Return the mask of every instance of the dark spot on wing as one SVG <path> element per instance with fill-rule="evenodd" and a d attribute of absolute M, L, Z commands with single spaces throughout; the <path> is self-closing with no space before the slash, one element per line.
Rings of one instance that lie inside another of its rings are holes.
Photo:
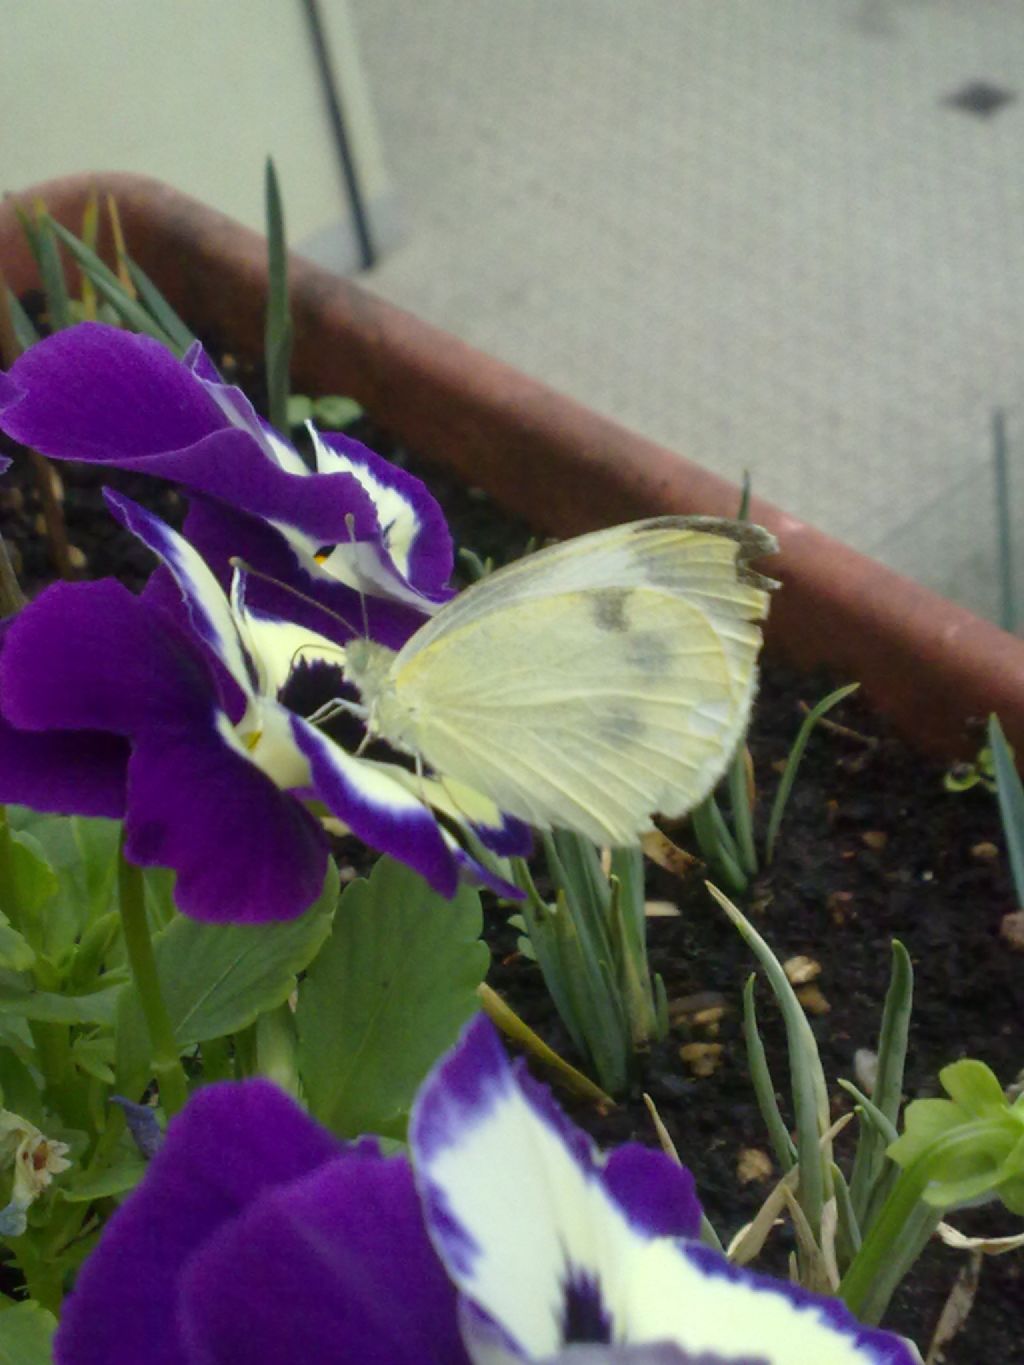
<path fill-rule="evenodd" d="M 625 654 L 629 663 L 648 677 L 663 677 L 668 671 L 673 652 L 663 636 L 653 631 L 638 631 L 631 634 L 626 644 Z"/>
<path fill-rule="evenodd" d="M 631 588 L 605 588 L 594 592 L 590 598 L 591 607 L 596 625 L 601 629 L 612 632 L 625 632 L 628 628 L 625 609 L 626 603 L 631 594 Z"/>

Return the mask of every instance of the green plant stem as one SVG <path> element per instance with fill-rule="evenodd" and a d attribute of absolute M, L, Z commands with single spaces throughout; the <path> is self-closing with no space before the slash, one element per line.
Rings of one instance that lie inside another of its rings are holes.
<path fill-rule="evenodd" d="M 119 872 L 119 908 L 127 955 L 149 1035 L 152 1067 L 159 1086 L 161 1103 L 168 1118 L 179 1112 L 188 1099 L 187 1083 L 172 1025 L 162 993 L 145 910 L 145 896 L 142 872 L 125 858 L 122 847 Z"/>
<path fill-rule="evenodd" d="M 18 912 L 12 843 L 12 837 L 9 825 L 6 806 L 0 804 L 0 909 L 7 917 L 14 928 L 21 928 L 21 918 Z"/>

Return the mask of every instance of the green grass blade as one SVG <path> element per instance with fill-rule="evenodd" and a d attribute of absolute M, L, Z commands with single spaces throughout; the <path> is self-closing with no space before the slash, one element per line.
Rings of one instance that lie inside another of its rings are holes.
<path fill-rule="evenodd" d="M 885 1149 L 895 1139 L 902 1096 L 904 1072 L 913 997 L 913 971 L 908 952 L 898 940 L 892 943 L 892 968 L 880 1029 L 876 1076 L 870 1101 L 862 1103 L 865 1115 L 871 1119 L 876 1108 L 882 1122 L 862 1123 L 850 1184 L 851 1199 L 860 1227 L 867 1228 L 871 1208 L 877 1203 L 876 1194 L 879 1181 L 886 1172 Z M 855 1097 L 860 1104 L 863 1098 L 857 1090 Z M 850 1094 L 855 1090 L 841 1081 Z"/>
<path fill-rule="evenodd" d="M 140 299 L 154 319 L 172 341 L 176 350 L 183 354 L 191 347 L 196 338 L 143 269 L 127 255 L 125 264 Z"/>
<path fill-rule="evenodd" d="M 16 202 L 12 204 L 14 211 L 31 252 L 38 265 L 41 253 L 39 228 L 32 214 L 22 205 Z"/>
<path fill-rule="evenodd" d="M 751 801 L 747 752 L 745 744 L 741 744 L 728 767 L 728 782 L 733 828 L 738 855 L 745 872 L 750 879 L 757 875 L 758 863 L 753 830 L 753 813 Z"/>
<path fill-rule="evenodd" d="M 16 295 L 4 284 L 7 309 L 12 331 L 19 351 L 26 350 L 39 339 L 39 335 Z"/>
<path fill-rule="evenodd" d="M 749 470 L 744 470 L 741 486 L 741 497 L 736 519 L 740 521 L 747 521 L 749 518 L 749 511 L 751 496 L 751 478 Z"/>
<path fill-rule="evenodd" d="M 864 1124 L 876 1131 L 883 1140 L 886 1146 L 890 1145 L 898 1139 L 899 1135 L 898 1131 L 885 1115 L 857 1086 L 841 1077 L 837 1083 L 851 1096 L 862 1111 Z"/>
<path fill-rule="evenodd" d="M 289 377 L 293 331 L 288 302 L 287 253 L 284 217 L 279 186 L 273 162 L 269 157 L 266 164 L 265 192 L 269 282 L 265 332 L 265 357 L 267 380 L 269 419 L 274 427 L 287 435 L 288 429 L 288 409 Z"/>
<path fill-rule="evenodd" d="M 132 330 L 148 335 L 159 341 L 173 351 L 177 350 L 168 334 L 150 315 L 147 309 L 126 291 L 117 276 L 98 256 L 55 220 L 49 219 L 54 232 L 67 248 L 95 286 L 98 292 L 111 306 L 124 323 Z"/>
<path fill-rule="evenodd" d="M 833 1162 L 831 1168 L 834 1188 L 836 1193 L 838 1217 L 836 1242 L 838 1258 L 841 1270 L 845 1270 L 852 1261 L 862 1243 L 861 1233 L 853 1208 L 847 1183 L 841 1169 Z"/>
<path fill-rule="evenodd" d="M 99 230 L 99 197 L 95 186 L 89 193 L 83 213 L 81 239 L 84 245 L 91 250 L 96 250 Z M 81 273 L 81 315 L 84 320 L 96 321 L 98 308 L 98 297 L 94 286 L 86 274 Z"/>
<path fill-rule="evenodd" d="M 860 683 L 852 683 L 837 689 L 816 704 L 804 719 L 787 759 L 786 766 L 772 808 L 765 840 L 765 862 L 771 863 L 778 833 L 806 746 L 817 723 L 828 711 L 859 688 Z"/>
<path fill-rule="evenodd" d="M 39 255 L 38 259 L 40 274 L 51 331 L 61 330 L 71 325 L 71 306 L 59 251 L 50 220 L 41 204 L 37 209 Z"/>
<path fill-rule="evenodd" d="M 743 1026 L 749 1069 L 758 1105 L 780 1168 L 785 1173 L 792 1169 L 796 1162 L 796 1150 L 779 1108 L 766 1054 L 757 1024 L 755 998 L 756 974 L 751 973 L 746 983 L 743 996 L 744 1012 Z"/>
<path fill-rule="evenodd" d="M 743 870 L 738 849 L 712 793 L 692 810 L 690 815 L 693 831 L 703 858 L 733 894 L 742 894 L 747 889 L 748 879 Z"/>
<path fill-rule="evenodd" d="M 989 718 L 989 743 L 993 757 L 998 798 L 1004 833 L 1018 905 L 1024 906 L 1024 790 L 998 718 L 994 715 Z"/>
<path fill-rule="evenodd" d="M 708 889 L 759 961 L 780 1006 L 786 1030 L 797 1137 L 796 1144 L 799 1168 L 798 1200 L 815 1239 L 819 1236 L 825 1199 L 831 1195 L 831 1144 L 820 1141 L 829 1129 L 829 1104 L 827 1087 L 814 1035 L 806 1016 L 775 954 L 749 921 L 716 887 L 707 882 Z"/>

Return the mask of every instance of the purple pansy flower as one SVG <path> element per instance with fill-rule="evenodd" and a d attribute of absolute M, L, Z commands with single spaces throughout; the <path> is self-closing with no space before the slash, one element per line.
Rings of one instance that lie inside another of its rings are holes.
<path fill-rule="evenodd" d="M 172 1125 L 141 1186 L 112 1219 L 66 1307 L 56 1341 L 56 1365 L 275 1365 L 292 1359 L 327 1365 L 728 1365 L 913 1365 L 913 1348 L 888 1332 L 861 1327 L 841 1304 L 736 1268 L 695 1239 L 701 1215 L 690 1175 L 661 1154 L 630 1144 L 603 1160 L 585 1135 L 569 1124 L 545 1090 L 509 1064 L 491 1024 L 478 1018 L 423 1086 L 413 1116 L 410 1156 L 384 1158 L 372 1143 L 339 1145 L 267 1081 L 214 1085 L 199 1092 Z"/>
<path fill-rule="evenodd" d="M 240 390 L 224 383 L 197 342 L 181 362 L 155 340 L 100 323 L 83 323 L 50 336 L 27 350 L 0 380 L 0 430 L 47 455 L 153 474 L 177 483 L 194 496 L 185 530 L 226 588 L 232 558 L 243 558 L 263 575 L 285 582 L 347 621 L 362 624 L 361 594 L 365 594 L 371 636 L 397 648 L 438 605 L 450 597 L 451 541 L 440 508 L 421 482 L 348 437 L 310 432 L 318 469 L 313 474 L 297 451 L 257 414 Z M 264 589 L 259 581 L 252 586 L 255 600 Z"/>
<path fill-rule="evenodd" d="M 8 625 L 0 658 L 0 800 L 35 803 L 50 781 L 62 795 L 58 808 L 80 813 L 125 814 L 126 856 L 140 865 L 169 866 L 177 871 L 176 900 L 180 910 L 199 919 L 244 921 L 289 918 L 310 906 L 322 887 L 328 849 L 326 834 L 306 803 L 318 802 L 335 824 L 415 867 L 440 894 L 453 895 L 462 871 L 515 893 L 465 852 L 451 830 L 470 827 L 483 844 L 499 852 L 524 851 L 529 833 L 484 798 L 410 771 L 398 762 L 354 755 L 325 732 L 324 720 L 347 715 L 341 646 L 304 626 L 262 614 L 247 602 L 248 575 L 238 569 L 230 602 L 200 555 L 184 538 L 137 504 L 108 492 L 113 514 L 158 555 L 181 591 L 187 626 L 112 580 L 52 586 Z M 93 770 L 71 756 L 89 745 L 105 761 Z"/>

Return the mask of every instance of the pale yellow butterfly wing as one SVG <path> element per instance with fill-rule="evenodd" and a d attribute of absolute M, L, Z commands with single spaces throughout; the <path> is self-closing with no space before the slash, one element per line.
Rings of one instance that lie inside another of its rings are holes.
<path fill-rule="evenodd" d="M 504 810 L 539 827 L 566 827 L 603 843 L 626 844 L 649 827 L 652 813 L 681 814 L 697 803 L 719 778 L 746 725 L 755 684 L 760 633 L 755 623 L 767 610 L 763 582 L 739 565 L 745 546 L 684 519 L 668 518 L 611 529 L 556 546 L 502 570 L 457 599 L 415 635 L 392 662 L 377 702 L 381 731 L 422 755 L 431 767 L 485 793 Z M 771 547 L 763 532 L 751 544 L 760 552 Z"/>

